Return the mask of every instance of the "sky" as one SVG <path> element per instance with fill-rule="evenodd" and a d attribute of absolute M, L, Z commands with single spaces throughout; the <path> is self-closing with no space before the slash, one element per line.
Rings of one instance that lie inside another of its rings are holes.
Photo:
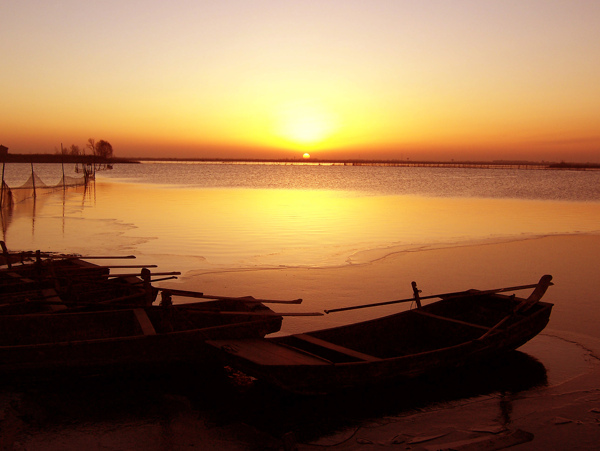
<path fill-rule="evenodd" d="M 84 147 L 88 138 L 108 140 L 119 157 L 228 158 L 301 158 L 304 153 L 320 159 L 509 160 L 600 162 L 600 0 L 218 0 L 137 0 L 96 1 L 66 0 L 2 0 L 0 7 L 0 142 L 12 153 L 53 153 L 62 145 Z"/>

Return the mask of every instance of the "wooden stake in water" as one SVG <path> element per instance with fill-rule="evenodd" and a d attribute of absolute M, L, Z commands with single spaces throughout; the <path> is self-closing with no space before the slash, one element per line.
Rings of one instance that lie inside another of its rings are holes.
<path fill-rule="evenodd" d="M 62 177 L 63 191 L 66 190 L 65 180 L 64 163 L 64 152 L 62 148 L 62 142 L 61 144 L 61 151 L 62 155 L 63 155 L 61 160 L 62 172 Z"/>
<path fill-rule="evenodd" d="M 3 205 L 4 189 L 4 184 L 5 166 L 5 162 L 3 162 L 2 175 L 2 181 L 0 187 L 0 209 Z"/>
<path fill-rule="evenodd" d="M 35 178 L 33 163 L 32 161 L 31 163 L 31 172 L 32 176 L 33 192 L 33 196 L 35 199 L 36 195 Z"/>

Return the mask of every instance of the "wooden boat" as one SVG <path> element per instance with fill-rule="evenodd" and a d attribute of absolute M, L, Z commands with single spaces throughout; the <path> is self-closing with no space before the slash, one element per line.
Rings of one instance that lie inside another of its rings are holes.
<path fill-rule="evenodd" d="M 224 338 L 258 338 L 279 330 L 283 318 L 261 303 L 234 299 L 227 299 L 191 304 L 129 308 L 117 307 L 100 311 L 53 314 L 8 315 L 0 317 L 0 374 L 20 373 L 47 375 L 54 372 L 73 371 L 84 373 L 112 371 L 125 371 L 141 367 L 150 367 L 189 362 L 194 363 L 203 362 L 208 356 L 204 340 Z"/>
<path fill-rule="evenodd" d="M 158 291 L 151 286 L 151 276 L 160 275 L 174 275 L 180 273 L 151 273 L 149 269 L 157 265 L 115 265 L 107 266 L 97 265 L 78 257 L 53 254 L 42 254 L 38 251 L 19 254 L 26 257 L 22 258 L 21 264 L 12 264 L 0 269 L 0 315 L 51 312 L 93 303 L 115 303 L 144 306 L 153 304 Z M 136 274 L 111 275 L 111 269 L 132 268 L 142 269 Z M 135 258 L 133 255 L 122 257 L 85 257 L 90 259 L 99 258 L 111 259 L 120 258 Z"/>
<path fill-rule="evenodd" d="M 85 271 L 85 275 L 77 274 L 46 277 L 34 279 L 15 271 L 0 272 L 0 315 L 38 313 L 58 311 L 90 304 L 121 304 L 145 306 L 153 303 L 156 298 L 157 292 L 150 283 L 146 283 L 136 275 L 108 278 L 108 270 L 105 275 L 99 272 L 93 275 L 94 268 L 89 268 L 93 271 Z"/>
<path fill-rule="evenodd" d="M 553 304 L 539 302 L 551 282 L 551 276 L 543 276 L 537 284 L 484 291 L 472 290 L 420 298 L 414 282 L 415 298 L 371 305 L 388 304 L 416 300 L 418 308 L 376 319 L 312 332 L 272 338 L 211 340 L 207 343 L 219 350 L 222 359 L 228 364 L 252 376 L 288 391 L 305 394 L 320 394 L 405 378 L 411 378 L 447 367 L 455 367 L 477 359 L 487 358 L 519 347 L 541 332 L 548 322 Z M 531 295 L 526 299 L 499 293 L 535 287 Z M 442 300 L 422 306 L 421 300 L 436 297 Z"/>

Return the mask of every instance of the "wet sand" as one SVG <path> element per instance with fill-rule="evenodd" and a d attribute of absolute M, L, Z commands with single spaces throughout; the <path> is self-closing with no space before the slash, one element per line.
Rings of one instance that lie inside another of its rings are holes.
<path fill-rule="evenodd" d="M 555 285 L 548 290 L 544 300 L 555 304 L 550 323 L 542 334 L 520 349 L 545 365 L 548 380 L 545 386 L 510 394 L 494 393 L 434 407 L 429 411 L 397 417 L 374 418 L 357 427 L 347 428 L 299 448 L 364 449 L 401 446 L 405 449 L 498 449 L 519 443 L 518 449 L 597 449 L 600 437 L 600 279 L 598 260 L 600 253 L 600 237 L 596 235 L 574 235 L 570 236 L 553 236 L 506 243 L 480 245 L 394 254 L 369 265 L 324 270 L 318 269 L 257 271 L 229 274 L 211 273 L 196 276 L 205 291 L 251 293 L 261 296 L 297 296 L 305 298 L 305 309 L 331 308 L 410 296 L 409 282 L 416 279 L 424 295 L 472 288 L 487 289 L 535 282 L 543 274 L 552 274 Z M 294 332 L 319 327 L 325 327 L 392 312 L 396 307 L 381 307 L 331 315 L 324 318 L 286 321 L 285 331 Z"/>
<path fill-rule="evenodd" d="M 123 381 L 75 381 L 63 387 L 1 391 L 1 449 L 105 449 L 115 450 L 138 449 L 307 449 L 500 449 L 514 445 L 516 449 L 597 449 L 600 442 L 600 282 L 597 259 L 600 254 L 600 235 L 549 236 L 548 237 L 512 242 L 392 254 L 373 263 L 325 269 L 316 268 L 255 270 L 220 272 L 196 272 L 190 267 L 178 282 L 163 282 L 163 286 L 200 290 L 209 293 L 288 299 L 302 297 L 305 302 L 295 311 L 319 311 L 334 307 L 410 297 L 410 281 L 416 280 L 424 295 L 474 288 L 486 289 L 537 282 L 541 274 L 553 274 L 555 285 L 548 290 L 544 300 L 555 304 L 550 323 L 542 334 L 494 367 L 477 366 L 405 387 L 378 387 L 345 397 L 337 396 L 309 400 L 286 396 L 237 374 L 223 382 L 208 382 L 174 379 L 127 383 Z M 390 313 L 397 307 L 391 306 L 309 318 L 285 318 L 283 333 L 314 329 Z"/>
<path fill-rule="evenodd" d="M 488 289 L 534 283 L 544 274 L 551 274 L 555 285 L 549 288 L 543 300 L 556 304 L 548 328 L 582 333 L 600 338 L 600 279 L 599 275 L 600 235 L 563 235 L 499 243 L 395 253 L 369 264 L 344 266 L 338 268 L 262 269 L 227 272 L 193 271 L 185 272 L 180 281 L 162 284 L 174 288 L 182 285 L 207 293 L 216 293 L 234 296 L 252 295 L 256 297 L 292 299 L 303 298 L 303 304 L 288 309 L 295 311 L 321 311 L 325 309 L 412 297 L 411 281 L 416 281 L 424 296 L 473 288 Z M 282 331 L 289 332 L 326 327 L 391 313 L 407 307 L 399 305 L 359 310 L 352 312 L 331 314 L 320 318 L 302 319 L 286 318 Z"/>
<path fill-rule="evenodd" d="M 430 406 L 420 411 L 392 417 L 374 418 L 354 428 L 350 428 L 298 447 L 303 450 L 316 449 L 324 446 L 330 449 L 348 450 L 389 448 L 394 449 L 433 450 L 447 449 L 458 450 L 519 449 L 528 450 L 566 450 L 597 449 L 600 442 L 600 367 L 598 363 L 600 356 L 600 341 L 587 336 L 549 331 L 538 338 L 537 342 L 522 348 L 524 352 L 536 353 L 536 347 L 540 345 L 561 348 L 586 361 L 585 368 L 558 376 L 554 376 L 545 384 L 528 389 L 499 391 Z"/>

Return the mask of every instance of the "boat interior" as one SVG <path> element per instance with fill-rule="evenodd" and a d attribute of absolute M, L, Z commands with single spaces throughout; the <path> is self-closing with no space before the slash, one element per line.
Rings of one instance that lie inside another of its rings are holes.
<path fill-rule="evenodd" d="M 394 315 L 354 324 L 302 334 L 273 338 L 277 343 L 335 363 L 370 361 L 411 355 L 457 345 L 479 338 L 503 320 L 502 327 L 507 327 L 525 316 L 545 307 L 541 303 L 535 304 L 527 312 L 511 314 L 522 299 L 517 299 L 507 296 L 467 296 L 469 297 L 448 299 Z"/>

